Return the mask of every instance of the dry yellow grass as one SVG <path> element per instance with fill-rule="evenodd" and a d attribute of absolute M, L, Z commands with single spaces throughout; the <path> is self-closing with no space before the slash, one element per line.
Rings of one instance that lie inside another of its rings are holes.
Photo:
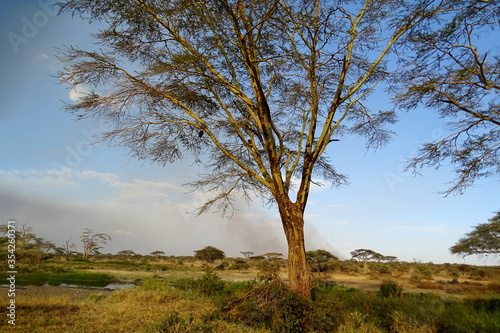
<path fill-rule="evenodd" d="M 0 332 L 88 332 L 92 333 L 109 332 L 160 332 L 159 328 L 167 315 L 175 311 L 182 317 L 192 315 L 194 319 L 193 324 L 202 324 L 200 317 L 214 309 L 214 305 L 207 299 L 166 288 L 149 289 L 140 287 L 131 289 L 109 292 L 107 296 L 99 292 L 83 294 L 75 297 L 68 288 L 47 288 L 47 294 L 43 295 L 33 292 L 28 288 L 16 296 L 16 326 L 10 326 L 5 319 L 0 324 Z M 220 321 L 212 324 L 216 332 L 265 332 L 246 328 Z M 0 302 L 2 310 L 7 306 L 7 299 L 3 296 Z"/>

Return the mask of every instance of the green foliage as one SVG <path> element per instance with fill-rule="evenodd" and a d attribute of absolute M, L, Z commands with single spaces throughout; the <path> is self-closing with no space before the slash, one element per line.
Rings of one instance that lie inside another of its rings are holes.
<path fill-rule="evenodd" d="M 372 250 L 368 249 L 358 249 L 351 252 L 352 259 L 356 259 L 363 262 L 366 262 L 371 260 L 380 261 L 384 260 L 385 257 L 381 254 Z"/>
<path fill-rule="evenodd" d="M 391 297 L 401 297 L 403 289 L 403 288 L 392 281 L 389 280 L 384 282 L 380 285 L 379 291 L 377 295 L 380 297 L 386 298 Z"/>
<path fill-rule="evenodd" d="M 231 263 L 230 268 L 236 270 L 248 269 L 250 266 L 245 259 L 235 258 Z"/>
<path fill-rule="evenodd" d="M 113 276 L 107 274 L 83 272 L 76 271 L 59 273 L 34 271 L 35 272 L 26 272 L 22 274 L 18 274 L 16 277 L 16 284 L 20 286 L 35 285 L 39 286 L 44 284 L 57 285 L 65 284 L 70 285 L 74 285 L 90 287 L 103 287 L 109 284 L 114 280 Z M 0 273 L 0 279 L 4 280 L 8 277 L 8 273 Z"/>
<path fill-rule="evenodd" d="M 105 233 L 95 233 L 91 228 L 85 228 L 80 237 L 80 241 L 82 242 L 83 250 L 82 256 L 86 259 L 90 256 L 98 253 L 108 241 L 111 241 L 111 237 Z"/>
<path fill-rule="evenodd" d="M 227 295 L 228 293 L 227 283 L 224 281 L 211 270 L 207 269 L 202 277 L 195 279 L 178 279 L 172 283 L 175 287 L 181 290 L 195 290 L 199 293 L 206 296 L 214 296 Z"/>
<path fill-rule="evenodd" d="M 452 10 L 445 14 L 446 18 L 442 23 L 420 31 L 407 40 L 407 46 L 417 50 L 408 60 L 411 65 L 395 84 L 400 85 L 401 93 L 395 97 L 400 107 L 411 109 L 421 106 L 438 111 L 441 116 L 450 119 L 448 131 L 443 131 L 443 135 L 430 142 L 423 143 L 420 149 L 409 162 L 408 167 L 415 170 L 424 166 L 439 167 L 453 162 L 457 176 L 446 193 L 461 193 L 479 179 L 500 173 L 499 162 L 500 115 L 499 108 L 500 77 L 498 53 L 495 49 L 496 43 L 492 40 L 477 38 L 483 34 L 488 36 L 492 30 L 498 31 L 498 16 L 500 5 L 498 1 L 485 1 L 447 1 Z"/>
<path fill-rule="evenodd" d="M 450 252 L 453 254 L 459 255 L 463 257 L 470 255 L 477 255 L 500 254 L 500 211 L 495 213 L 494 217 L 490 218 L 488 223 L 478 224 L 471 232 L 467 233 L 465 237 L 459 239 L 459 240 L 455 245 L 450 248 Z"/>
<path fill-rule="evenodd" d="M 325 250 L 322 250 L 318 249 L 318 250 L 306 252 L 306 257 L 307 261 L 311 264 L 311 271 L 314 272 L 320 272 L 325 271 L 329 268 L 328 267 L 327 263 L 332 260 L 338 260 L 338 257 L 335 256 L 329 252 Z"/>
<path fill-rule="evenodd" d="M 421 277 L 427 279 L 431 279 L 433 275 L 433 271 L 432 267 L 428 264 L 417 264 L 415 267 L 417 272 L 420 273 Z"/>
<path fill-rule="evenodd" d="M 225 254 L 223 251 L 211 246 L 208 246 L 204 248 L 203 249 L 194 251 L 195 253 L 195 258 L 208 262 L 212 262 L 216 260 L 220 260 L 225 258 Z"/>

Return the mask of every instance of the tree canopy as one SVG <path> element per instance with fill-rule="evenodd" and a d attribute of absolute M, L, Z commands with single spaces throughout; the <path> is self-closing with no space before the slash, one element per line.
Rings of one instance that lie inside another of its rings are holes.
<path fill-rule="evenodd" d="M 195 253 L 195 258 L 205 261 L 210 262 L 212 262 L 216 260 L 225 259 L 225 252 L 212 246 L 208 246 L 204 248 L 203 249 L 194 251 Z"/>
<path fill-rule="evenodd" d="M 103 245 L 107 244 L 108 241 L 111 241 L 111 237 L 105 233 L 95 233 L 91 228 L 85 228 L 80 237 L 80 240 L 82 244 L 82 255 L 86 260 L 90 255 L 97 254 L 99 250 L 103 248 Z"/>
<path fill-rule="evenodd" d="M 103 140 L 129 147 L 135 157 L 165 164 L 190 155 L 208 171 L 192 186 L 212 192 L 214 196 L 199 209 L 199 214 L 215 206 L 223 213 L 231 215 L 235 197 L 240 196 L 250 201 L 255 195 L 278 207 L 287 240 L 290 286 L 305 296 L 310 297 L 311 279 L 305 253 L 303 228 L 305 211 L 311 186 L 325 184 L 337 186 L 347 183 L 346 176 L 335 169 L 326 147 L 349 134 L 363 135 L 367 140 L 367 147 L 378 147 L 387 141 L 393 133 L 384 126 L 396 122 L 394 110 L 372 109 L 368 99 L 380 83 L 395 79 L 399 69 L 409 67 L 402 52 L 411 52 L 411 36 L 428 27 L 439 17 L 467 5 L 470 1 L 437 1 L 365 0 L 357 1 L 263 0 L 252 1 L 234 0 L 195 1 L 191 0 L 128 0 L 69 0 L 61 5 L 62 11 L 78 15 L 92 23 L 98 21 L 105 27 L 94 35 L 100 48 L 86 51 L 72 45 L 61 52 L 60 59 L 67 64 L 59 79 L 73 86 L 81 84 L 92 86 L 94 90 L 67 108 L 80 117 L 97 117 L 111 124 L 113 129 L 104 134 Z"/>
<path fill-rule="evenodd" d="M 371 260 L 382 261 L 383 261 L 385 257 L 381 254 L 372 250 L 368 249 L 356 249 L 350 253 L 353 259 L 356 259 L 360 261 L 366 262 Z"/>
<path fill-rule="evenodd" d="M 457 177 L 444 193 L 462 193 L 469 186 L 479 179 L 500 173 L 500 58 L 498 54 L 498 35 L 492 32 L 500 27 L 498 16 L 500 5 L 499 1 L 457 1 L 456 5 L 458 10 L 452 12 L 444 22 L 428 22 L 441 27 L 437 30 L 432 26 L 417 31 L 408 38 L 408 44 L 418 51 L 414 55 L 409 70 L 401 72 L 399 85 L 402 89 L 396 99 L 398 106 L 408 109 L 413 109 L 422 105 L 433 110 L 438 110 L 441 116 L 449 120 L 449 131 L 434 141 L 424 143 L 416 156 L 409 162 L 408 167 L 414 170 L 425 165 L 439 167 L 446 161 L 454 164 Z"/>
<path fill-rule="evenodd" d="M 450 248 L 450 252 L 453 254 L 459 255 L 463 257 L 471 255 L 481 255 L 500 254 L 500 211 L 495 213 L 495 214 L 492 218 L 488 219 L 488 223 L 480 224 L 474 227 L 473 231 L 467 233 L 465 237 L 459 239 L 459 240 L 455 245 Z"/>

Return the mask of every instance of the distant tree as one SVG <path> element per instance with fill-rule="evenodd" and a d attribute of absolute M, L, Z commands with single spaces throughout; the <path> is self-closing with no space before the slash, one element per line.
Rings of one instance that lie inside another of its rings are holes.
<path fill-rule="evenodd" d="M 382 262 L 383 261 L 390 262 L 394 262 L 398 260 L 399 259 L 395 256 L 383 256 Z"/>
<path fill-rule="evenodd" d="M 45 241 L 43 238 L 39 237 L 33 232 L 33 228 L 27 222 L 20 227 L 15 231 L 16 249 L 16 259 L 19 261 L 24 261 L 34 266 L 38 266 L 41 261 L 48 258 L 53 254 L 57 252 L 55 244 L 49 241 Z M 0 232 L 4 233 L 5 240 L 7 240 L 6 235 L 8 229 L 7 225 L 2 225 L 0 228 Z"/>
<path fill-rule="evenodd" d="M 63 256 L 67 262 L 74 253 L 75 255 L 75 251 L 72 249 L 76 248 L 76 244 L 72 243 L 70 243 L 71 239 L 66 240 L 64 244 L 59 250 L 58 252 Z"/>
<path fill-rule="evenodd" d="M 256 256 L 251 256 L 250 259 L 253 260 L 265 260 L 266 258 L 264 256 L 260 255 Z"/>
<path fill-rule="evenodd" d="M 117 255 L 124 256 L 132 256 L 137 254 L 134 251 L 130 250 L 122 250 L 118 252 L 117 251 Z"/>
<path fill-rule="evenodd" d="M 331 260 L 338 260 L 338 257 L 325 250 L 322 250 L 318 249 L 318 250 L 306 252 L 306 256 L 308 261 L 311 265 L 315 267 L 315 269 L 319 276 L 320 272 L 323 271 L 323 267 L 325 263 Z"/>
<path fill-rule="evenodd" d="M 459 255 L 463 257 L 471 255 L 496 255 L 500 254 L 500 211 L 495 213 L 495 214 L 492 218 L 488 219 L 488 223 L 480 224 L 474 227 L 473 231 L 467 233 L 465 237 L 459 239 L 457 243 L 449 249 L 452 254 Z"/>
<path fill-rule="evenodd" d="M 99 117 L 113 124 L 114 128 L 105 135 L 105 139 L 129 147 L 135 156 L 165 164 L 182 158 L 189 152 L 208 172 L 193 186 L 213 191 L 213 197 L 200 208 L 200 214 L 214 206 L 231 215 L 234 195 L 241 195 L 250 200 L 252 191 L 266 202 L 276 203 L 288 245 L 288 266 L 290 287 L 306 297 L 310 297 L 311 275 L 305 254 L 304 235 L 304 216 L 311 188 L 318 177 L 335 187 L 346 183 L 346 177 L 336 171 L 327 155 L 327 146 L 346 133 L 365 135 L 368 147 L 377 147 L 388 140 L 391 133 L 383 127 L 395 121 L 394 112 L 384 110 L 370 110 L 368 96 L 400 66 L 387 64 L 393 54 L 404 47 L 405 36 L 419 29 L 420 24 L 452 9 L 456 1 L 378 1 L 230 0 L 202 1 L 180 0 L 162 1 L 68 0 L 61 5 L 62 11 L 78 15 L 90 22 L 100 21 L 102 30 L 94 35 L 101 46 L 97 51 L 69 47 L 61 58 L 67 65 L 59 78 L 70 85 L 87 84 L 98 88 L 67 108 L 83 117 Z"/>
<path fill-rule="evenodd" d="M 165 255 L 165 252 L 163 251 L 154 251 L 149 254 L 156 257 L 160 257 Z"/>
<path fill-rule="evenodd" d="M 366 263 L 367 261 L 374 260 L 380 261 L 384 256 L 372 250 L 368 249 L 358 249 L 351 252 L 350 253 L 353 259 L 364 262 Z"/>
<path fill-rule="evenodd" d="M 40 250 L 41 252 L 45 254 L 54 253 L 56 248 L 55 244 L 52 242 L 43 240 L 42 238 L 38 238 L 37 241 L 36 245 Z"/>
<path fill-rule="evenodd" d="M 240 253 L 244 255 L 245 258 L 250 258 L 254 253 L 255 252 L 249 251 L 240 251 Z"/>
<path fill-rule="evenodd" d="M 266 253 L 262 255 L 264 256 L 268 259 L 276 259 L 281 256 L 283 256 L 283 254 L 275 252 L 269 252 L 271 253 Z"/>
<path fill-rule="evenodd" d="M 223 259 L 225 258 L 225 254 L 223 251 L 211 246 L 208 246 L 204 248 L 203 249 L 194 251 L 195 253 L 195 258 L 209 262 L 212 262 L 216 260 Z"/>
<path fill-rule="evenodd" d="M 27 226 L 29 222 L 23 224 L 16 233 L 16 241 L 18 241 L 21 248 L 22 249 L 28 249 L 34 246 L 39 241 L 37 237 L 33 231 L 33 229 L 31 226 Z"/>
<path fill-rule="evenodd" d="M 409 35 L 408 46 L 412 45 L 417 51 L 411 62 L 413 68 L 405 72 L 400 81 L 402 91 L 397 98 L 399 106 L 412 110 L 422 105 L 432 110 L 438 110 L 441 116 L 450 121 L 449 131 L 445 131 L 433 141 L 424 143 L 414 158 L 409 162 L 408 168 L 415 170 L 426 165 L 438 167 L 444 162 L 454 164 L 457 177 L 444 193 L 461 193 L 478 179 L 500 173 L 500 59 L 498 55 L 499 35 L 494 32 L 499 30 L 498 14 L 500 10 L 500 1 L 475 1 L 456 1 L 459 10 L 450 13 L 450 18 L 440 25 L 429 21 L 433 25 Z"/>
<path fill-rule="evenodd" d="M 85 260 L 91 255 L 95 254 L 99 254 L 99 249 L 104 247 L 101 245 L 107 244 L 108 241 L 111 241 L 111 237 L 105 233 L 94 233 L 92 229 L 88 228 L 85 228 L 80 238 L 82 245 L 83 250 L 82 255 Z"/>

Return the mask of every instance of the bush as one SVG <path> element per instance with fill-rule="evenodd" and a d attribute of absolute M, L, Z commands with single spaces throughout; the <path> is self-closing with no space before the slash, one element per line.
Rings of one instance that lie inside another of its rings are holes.
<path fill-rule="evenodd" d="M 210 269 L 207 269 L 204 275 L 197 279 L 180 279 L 173 282 L 174 285 L 179 289 L 184 290 L 188 290 L 193 289 L 206 296 L 213 296 L 218 295 L 227 294 L 226 283 Z"/>
<path fill-rule="evenodd" d="M 392 273 L 392 269 L 389 266 L 385 265 L 379 265 L 377 268 L 377 272 L 381 274 L 390 274 Z"/>
<path fill-rule="evenodd" d="M 279 280 L 275 279 L 270 283 L 252 290 L 240 298 L 232 302 L 224 309 L 229 320 L 231 320 L 252 327 L 269 329 L 273 332 L 314 332 L 311 321 L 315 319 L 312 301 L 306 299 L 297 293 L 291 290 Z"/>
<path fill-rule="evenodd" d="M 421 274 L 422 278 L 427 279 L 432 279 L 433 273 L 433 271 L 431 267 L 431 264 L 417 264 L 416 267 L 417 271 Z"/>
<path fill-rule="evenodd" d="M 242 259 L 234 259 L 231 264 L 230 269 L 238 270 L 243 269 L 247 269 L 250 267 L 246 260 Z"/>
<path fill-rule="evenodd" d="M 403 289 L 401 286 L 399 286 L 395 283 L 389 280 L 384 282 L 380 285 L 380 288 L 378 294 L 379 297 L 387 298 L 392 297 L 401 297 Z"/>

